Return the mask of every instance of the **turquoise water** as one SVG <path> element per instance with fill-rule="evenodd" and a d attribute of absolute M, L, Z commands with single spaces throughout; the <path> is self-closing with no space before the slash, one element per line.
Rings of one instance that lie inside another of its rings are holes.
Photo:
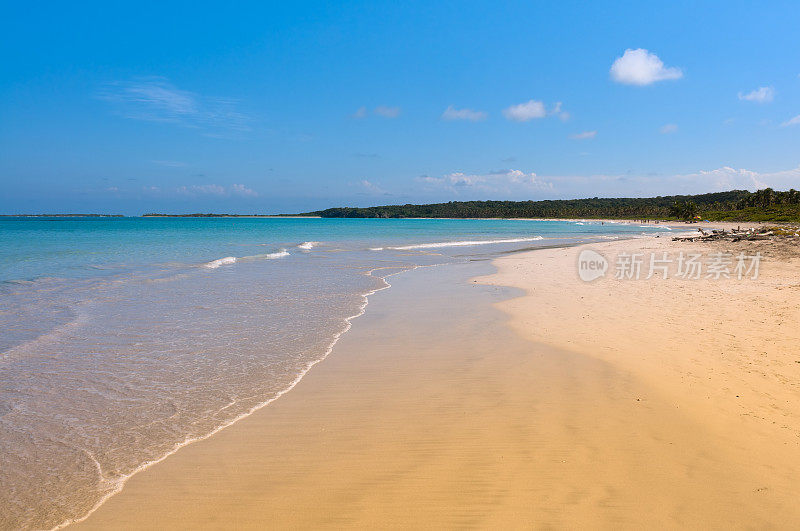
<path fill-rule="evenodd" d="M 270 248 L 275 251 L 310 241 L 319 241 L 355 249 L 462 240 L 488 240 L 533 237 L 570 237 L 597 234 L 637 234 L 655 228 L 624 224 L 612 225 L 586 222 L 582 225 L 561 221 L 384 219 L 250 218 L 0 218 L 0 280 L 30 280 L 41 277 L 91 277 L 105 270 L 179 262 L 198 263 L 226 256 L 256 254 Z"/>
<path fill-rule="evenodd" d="M 483 220 L 71 218 L 0 218 L 0 528 L 50 528 L 82 517 L 121 487 L 130 475 L 188 443 L 204 437 L 263 406 L 291 388 L 311 366 L 325 357 L 353 318 L 364 311 L 369 293 L 388 287 L 387 276 L 415 268 L 489 257 L 522 248 L 634 236 L 665 229 L 653 226 L 545 221 Z"/>

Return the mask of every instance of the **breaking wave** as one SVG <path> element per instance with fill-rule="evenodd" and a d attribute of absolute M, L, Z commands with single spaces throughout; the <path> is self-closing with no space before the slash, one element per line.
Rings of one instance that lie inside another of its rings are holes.
<path fill-rule="evenodd" d="M 382 250 L 386 249 L 399 250 L 408 250 L 419 249 L 436 248 L 483 245 L 491 244 L 514 243 L 543 240 L 543 236 L 535 236 L 537 237 L 505 239 L 487 240 L 470 240 L 443 242 L 438 242 L 400 246 L 381 247 L 371 248 L 369 250 Z"/>
<path fill-rule="evenodd" d="M 221 266 L 234 264 L 238 261 L 264 259 L 278 259 L 291 255 L 286 249 L 280 249 L 280 250 L 272 253 L 268 253 L 237 258 L 232 256 L 217 259 L 204 264 L 204 267 L 211 269 L 215 269 Z"/>
<path fill-rule="evenodd" d="M 210 269 L 215 269 L 223 265 L 227 265 L 235 263 L 238 258 L 231 256 L 210 261 L 203 266 Z"/>

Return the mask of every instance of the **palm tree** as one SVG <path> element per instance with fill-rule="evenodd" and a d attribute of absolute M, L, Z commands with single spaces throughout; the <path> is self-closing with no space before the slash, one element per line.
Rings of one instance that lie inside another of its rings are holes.
<path fill-rule="evenodd" d="M 698 214 L 698 206 L 692 201 L 675 201 L 670 208 L 671 215 L 677 218 L 685 220 L 691 220 Z"/>

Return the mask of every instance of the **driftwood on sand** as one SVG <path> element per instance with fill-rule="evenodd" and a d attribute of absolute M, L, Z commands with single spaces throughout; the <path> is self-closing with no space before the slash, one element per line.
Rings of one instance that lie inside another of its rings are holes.
<path fill-rule="evenodd" d="M 743 229 L 739 228 L 730 230 L 718 229 L 707 231 L 701 228 L 698 229 L 699 234 L 687 236 L 677 236 L 672 239 L 674 241 L 729 241 L 733 242 L 784 239 L 800 239 L 800 229 L 793 227 L 766 227 L 757 229 L 753 228 Z"/>

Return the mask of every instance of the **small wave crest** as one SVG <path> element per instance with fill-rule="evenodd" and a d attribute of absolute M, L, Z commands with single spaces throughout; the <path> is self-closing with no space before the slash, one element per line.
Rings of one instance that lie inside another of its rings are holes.
<path fill-rule="evenodd" d="M 225 265 L 230 265 L 240 261 L 246 261 L 264 259 L 278 259 L 291 255 L 287 250 L 282 248 L 278 251 L 270 253 L 240 257 L 239 258 L 231 256 L 217 259 L 202 265 L 205 267 L 211 269 L 215 269 Z"/>
<path fill-rule="evenodd" d="M 255 255 L 247 257 L 244 257 L 244 259 L 277 259 L 285 257 L 291 254 L 285 249 L 281 249 L 277 252 Z"/>
<path fill-rule="evenodd" d="M 223 265 L 227 265 L 235 263 L 238 258 L 231 256 L 210 261 L 203 266 L 210 269 L 215 269 Z"/>
<path fill-rule="evenodd" d="M 297 248 L 305 250 L 309 250 L 316 246 L 316 245 L 320 243 L 316 241 L 307 241 L 297 245 Z"/>
<path fill-rule="evenodd" d="M 469 246 L 508 243 L 516 243 L 542 240 L 543 236 L 535 236 L 537 237 L 488 240 L 471 240 L 429 243 L 408 245 L 404 246 L 383 247 L 369 248 L 376 251 L 386 249 L 399 250 L 408 250 L 434 248 Z"/>

